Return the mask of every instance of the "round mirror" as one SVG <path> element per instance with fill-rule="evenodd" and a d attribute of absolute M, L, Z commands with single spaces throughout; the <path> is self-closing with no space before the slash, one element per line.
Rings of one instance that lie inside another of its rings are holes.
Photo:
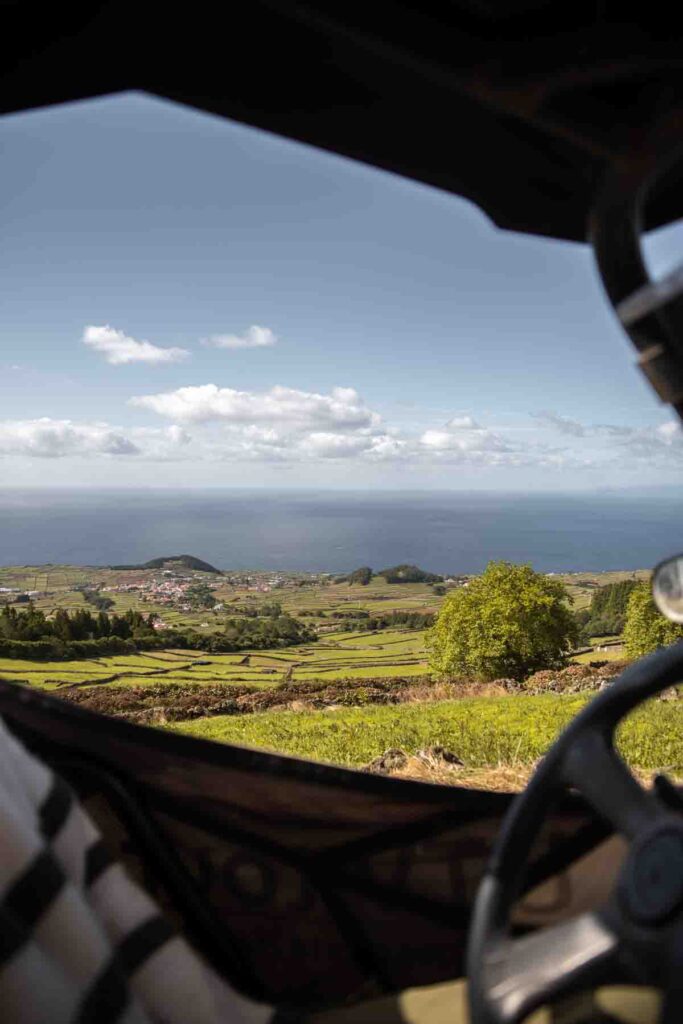
<path fill-rule="evenodd" d="M 654 600 L 658 608 L 665 617 L 677 623 L 683 623 L 683 553 L 661 562 L 655 569 L 652 578 L 652 591 Z"/>

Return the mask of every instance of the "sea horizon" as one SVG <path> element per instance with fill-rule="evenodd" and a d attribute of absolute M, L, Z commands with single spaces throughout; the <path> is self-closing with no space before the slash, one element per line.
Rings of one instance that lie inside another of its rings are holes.
<path fill-rule="evenodd" d="M 644 569 L 683 548 L 683 493 L 679 487 L 581 492 L 428 491 L 234 488 L 174 490 L 163 488 L 49 489 L 21 487 L 0 489 L 0 565 L 74 564 L 95 566 L 144 562 L 163 555 L 192 554 L 221 569 L 341 573 L 366 564 L 376 570 L 405 561 L 441 574 L 468 574 L 482 571 L 489 559 L 528 562 L 541 572 L 588 572 Z"/>

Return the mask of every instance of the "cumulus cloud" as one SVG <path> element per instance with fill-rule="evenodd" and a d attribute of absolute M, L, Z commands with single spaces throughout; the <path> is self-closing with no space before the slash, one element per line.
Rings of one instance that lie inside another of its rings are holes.
<path fill-rule="evenodd" d="M 20 455 L 44 458 L 57 458 L 66 456 L 95 455 L 123 456 L 140 454 L 140 448 L 121 431 L 106 424 L 98 423 L 76 423 L 69 420 L 58 420 L 44 417 L 31 420 L 0 421 L 0 455 Z"/>
<path fill-rule="evenodd" d="M 284 426 L 291 430 L 345 430 L 377 427 L 381 417 L 369 409 L 354 389 L 337 387 L 328 394 L 312 393 L 277 385 L 265 392 L 245 392 L 207 384 L 183 387 L 169 392 L 132 397 L 129 401 L 132 405 L 150 410 L 179 422 L 240 424 Z"/>
<path fill-rule="evenodd" d="M 417 431 L 388 427 L 352 388 L 335 388 L 324 394 L 277 386 L 259 394 L 206 385 L 135 398 L 132 403 L 170 418 L 167 425 L 118 427 L 107 423 L 48 418 L 0 421 L 0 456 L 19 456 L 52 459 L 67 457 L 132 459 L 136 461 L 251 462 L 294 464 L 341 462 L 361 464 L 402 461 L 406 466 L 541 468 L 555 471 L 628 467 L 639 468 L 644 462 L 669 467 L 683 465 L 683 431 L 676 421 L 640 428 L 628 428 L 602 424 L 585 427 L 585 432 L 561 448 L 552 448 L 530 433 L 528 427 L 503 426 L 492 429 L 468 415 L 458 415 L 439 426 Z"/>
<path fill-rule="evenodd" d="M 100 422 L 81 422 L 43 417 L 30 420 L 12 420 L 0 421 L 0 456 L 18 456 L 53 459 L 73 457 L 133 457 L 137 460 L 164 460 L 190 457 L 182 451 L 190 446 L 192 439 L 184 428 L 175 424 L 160 429 L 140 427 L 123 428 Z"/>
<path fill-rule="evenodd" d="M 252 325 L 241 335 L 232 334 L 214 335 L 202 340 L 203 344 L 210 347 L 232 350 L 271 347 L 279 341 L 273 331 L 269 328 L 256 325 Z"/>
<path fill-rule="evenodd" d="M 496 461 L 502 453 L 511 453 L 514 449 L 500 434 L 481 426 L 468 415 L 449 420 L 442 428 L 426 430 L 420 437 L 420 444 L 426 451 L 439 455 L 448 453 L 465 457 L 474 455 L 483 456 L 490 456 L 492 461 Z"/>
<path fill-rule="evenodd" d="M 145 340 L 139 341 L 108 325 L 100 326 L 89 325 L 85 328 L 82 340 L 84 344 L 103 355 L 106 361 L 112 365 L 122 365 L 134 363 L 156 364 L 173 363 L 186 359 L 190 354 L 188 350 L 174 347 L 166 348 L 157 346 Z"/>

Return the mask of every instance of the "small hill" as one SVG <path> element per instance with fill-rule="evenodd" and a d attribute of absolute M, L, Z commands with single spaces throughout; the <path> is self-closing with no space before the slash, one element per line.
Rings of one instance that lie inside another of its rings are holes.
<path fill-rule="evenodd" d="M 435 583 L 440 583 L 444 581 L 442 576 L 427 572 L 414 565 L 408 564 L 403 564 L 381 570 L 377 574 L 385 579 L 387 583 L 414 583 L 418 582 Z"/>
<path fill-rule="evenodd" d="M 173 568 L 183 568 L 220 575 L 222 575 L 221 571 L 210 564 L 194 556 L 186 555 L 165 556 L 156 558 L 142 564 L 112 565 L 107 567 L 113 570 L 133 570 Z"/>

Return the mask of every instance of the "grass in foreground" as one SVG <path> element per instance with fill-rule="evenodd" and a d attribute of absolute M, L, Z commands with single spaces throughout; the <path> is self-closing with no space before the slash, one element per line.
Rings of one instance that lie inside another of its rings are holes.
<path fill-rule="evenodd" d="M 469 769 L 534 764 L 547 750 L 561 731 L 587 702 L 588 695 L 545 695 L 529 697 L 469 698 L 430 704 L 357 707 L 320 711 L 281 711 L 260 713 L 243 717 L 223 716 L 177 723 L 168 728 L 207 739 L 258 747 L 310 759 L 350 766 L 363 766 L 390 748 L 400 748 L 410 755 L 429 745 L 440 744 L 457 754 Z M 629 763 L 640 768 L 683 770 L 683 704 L 653 701 L 638 711 L 621 726 L 619 739 L 621 751 Z"/>

